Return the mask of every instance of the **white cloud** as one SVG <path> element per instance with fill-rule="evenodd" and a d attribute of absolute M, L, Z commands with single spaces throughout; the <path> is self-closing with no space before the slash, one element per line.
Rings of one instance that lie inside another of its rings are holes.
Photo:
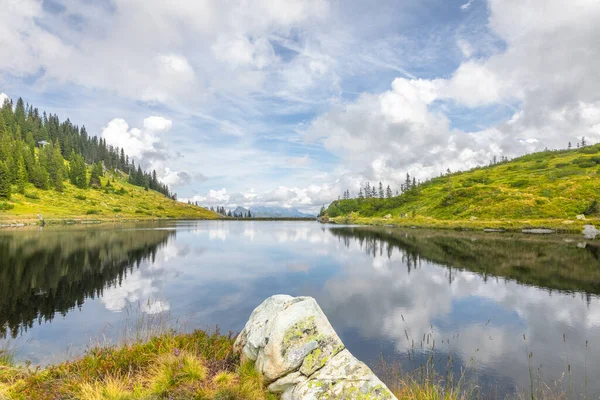
<path fill-rule="evenodd" d="M 474 51 L 473 47 L 472 46 L 467 40 L 463 39 L 458 39 L 457 41 L 457 45 L 459 48 L 464 57 L 469 58 L 473 55 Z"/>
<path fill-rule="evenodd" d="M 0 105 L 2 105 L 4 104 L 6 100 L 10 100 L 9 96 L 7 94 L 0 92 Z"/>
<path fill-rule="evenodd" d="M 468 1 L 460 6 L 461 10 L 466 11 L 470 8 L 475 0 L 468 0 Z"/>
<path fill-rule="evenodd" d="M 153 150 L 155 145 L 161 141 L 152 129 L 148 129 L 142 130 L 135 128 L 130 129 L 128 124 L 124 119 L 116 118 L 109 122 L 103 130 L 101 135 L 109 144 L 123 148 L 128 155 L 139 161 L 144 153 Z M 147 119 L 143 123 L 146 126 Z M 153 122 L 148 123 L 152 124 Z"/>
<path fill-rule="evenodd" d="M 134 128 L 130 128 L 128 124 L 124 119 L 116 118 L 110 121 L 102 131 L 101 137 L 105 139 L 109 145 L 124 149 L 125 153 L 132 158 L 146 171 L 156 170 L 159 180 L 171 187 L 175 187 L 189 183 L 192 179 L 191 175 L 184 171 L 176 171 L 167 166 L 167 161 L 172 157 L 165 146 L 165 143 L 163 135 L 171 130 L 172 125 L 172 121 L 163 117 L 157 116 L 151 116 L 144 119 L 143 124 L 143 129 Z"/>
<path fill-rule="evenodd" d="M 172 121 L 162 117 L 156 116 L 151 116 L 143 120 L 143 125 L 145 129 L 154 132 L 166 132 L 170 130 L 172 126 Z"/>

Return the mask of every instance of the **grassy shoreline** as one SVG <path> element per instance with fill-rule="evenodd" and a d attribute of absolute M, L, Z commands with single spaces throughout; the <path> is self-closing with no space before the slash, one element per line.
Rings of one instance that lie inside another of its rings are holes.
<path fill-rule="evenodd" d="M 82 357 L 44 368 L 34 367 L 28 365 L 16 366 L 9 355 L 0 353 L 0 399 L 71 399 L 94 400 L 173 399 L 233 399 L 266 400 L 276 398 L 266 391 L 262 378 L 251 363 L 240 364 L 238 356 L 233 353 L 233 334 L 221 335 L 218 331 L 212 334 L 199 330 L 189 333 L 170 332 L 159 334 L 146 341 L 139 341 L 118 346 L 100 346 L 89 350 Z"/>
<path fill-rule="evenodd" d="M 439 229 L 460 230 L 476 230 L 483 231 L 488 230 L 512 232 L 520 232 L 525 229 L 549 229 L 561 233 L 581 233 L 585 225 L 592 225 L 596 226 L 600 225 L 600 218 L 588 218 L 584 220 L 554 219 L 535 219 L 513 220 L 442 220 L 425 217 L 408 217 L 404 218 L 396 217 L 387 218 L 383 217 L 363 217 L 356 215 L 349 215 L 321 220 L 325 223 L 388 226 L 410 228 Z"/>
<path fill-rule="evenodd" d="M 28 364 L 16 365 L 10 353 L 0 350 L 0 400 L 51 399 L 108 400 L 193 399 L 204 400 L 277 400 L 280 396 L 267 391 L 267 384 L 252 362 L 241 364 L 239 356 L 233 352 L 234 335 L 222 335 L 218 330 L 214 333 L 198 330 L 188 333 L 167 332 L 119 345 L 94 347 L 78 358 L 42 368 Z M 394 395 L 400 400 L 457 400 L 497 398 L 498 394 L 481 392 L 481 388 L 465 379 L 464 370 L 461 376 L 448 382 L 434 371 L 432 355 L 426 364 L 411 374 L 394 365 L 382 364 L 380 370 L 374 370 L 386 383 Z M 534 394 L 539 399 L 563 399 L 564 394 L 539 385 Z M 502 398 L 522 399 L 528 397 L 525 392 Z"/>

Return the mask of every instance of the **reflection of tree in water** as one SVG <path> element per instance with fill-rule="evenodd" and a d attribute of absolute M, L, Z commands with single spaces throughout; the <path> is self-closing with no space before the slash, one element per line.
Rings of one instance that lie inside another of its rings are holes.
<path fill-rule="evenodd" d="M 449 268 L 449 282 L 452 283 L 452 270 L 466 270 L 478 273 L 486 280 L 490 277 L 500 277 L 526 284 L 563 292 L 582 292 L 588 302 L 591 294 L 600 294 L 600 247 L 595 242 L 577 243 L 578 237 L 555 235 L 546 237 L 507 233 L 503 234 L 489 234 L 469 232 L 423 231 L 406 231 L 398 229 L 371 227 L 331 228 L 332 235 L 338 237 L 348 248 L 352 241 L 357 241 L 365 252 L 373 257 L 386 255 L 390 259 L 395 251 L 399 252 L 410 273 L 412 269 L 419 267 L 423 259 Z"/>
<path fill-rule="evenodd" d="M 129 272 L 146 260 L 154 260 L 158 249 L 167 242 L 174 231 L 161 230 L 79 230 L 47 231 L 41 234 L 33 231 L 0 232 L 0 316 L 0 336 L 5 337 L 9 332 L 14 338 L 23 330 L 32 327 L 34 322 L 51 321 L 57 312 L 64 315 L 76 306 L 80 307 L 87 298 L 94 298 L 102 295 L 104 288 L 116 284 L 120 285 Z"/>

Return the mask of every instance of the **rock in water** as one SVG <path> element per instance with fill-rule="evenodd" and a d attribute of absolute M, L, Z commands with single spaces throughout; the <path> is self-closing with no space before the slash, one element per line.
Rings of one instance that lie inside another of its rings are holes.
<path fill-rule="evenodd" d="M 584 236 L 588 239 L 594 239 L 598 236 L 600 236 L 600 230 L 598 230 L 595 226 L 591 225 L 585 225 L 583 231 Z"/>
<path fill-rule="evenodd" d="M 285 295 L 276 295 L 267 299 L 254 310 L 244 328 L 235 341 L 234 350 L 241 354 L 242 361 L 252 360 L 256 362 L 256 367 L 269 384 L 268 389 L 272 392 L 281 394 L 281 400 L 326 399 L 396 399 L 389 390 L 366 365 L 358 360 L 346 349 L 316 301 L 310 297 L 293 297 Z"/>

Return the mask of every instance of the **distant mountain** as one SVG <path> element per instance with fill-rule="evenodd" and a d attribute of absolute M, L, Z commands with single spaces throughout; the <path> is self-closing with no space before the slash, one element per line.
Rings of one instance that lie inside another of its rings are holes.
<path fill-rule="evenodd" d="M 295 208 L 275 207 L 256 206 L 250 208 L 253 217 L 261 217 L 298 218 L 313 218 L 316 216 L 310 214 L 304 213 Z"/>
<path fill-rule="evenodd" d="M 273 207 L 256 206 L 249 209 L 240 206 L 231 212 L 234 214 L 247 216 L 248 210 L 250 210 L 252 217 L 265 218 L 314 218 L 316 215 L 307 214 L 301 212 L 295 208 Z"/>
<path fill-rule="evenodd" d="M 239 206 L 232 212 L 235 215 L 239 215 L 246 216 L 249 210 L 243 207 Z"/>

